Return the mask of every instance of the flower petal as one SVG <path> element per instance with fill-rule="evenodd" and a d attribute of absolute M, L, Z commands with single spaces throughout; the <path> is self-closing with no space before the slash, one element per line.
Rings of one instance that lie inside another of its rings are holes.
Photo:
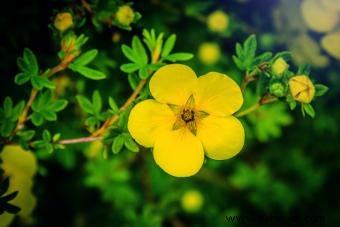
<path fill-rule="evenodd" d="M 232 116 L 228 117 L 216 117 L 211 115 L 207 117 L 200 120 L 197 125 L 197 136 L 201 141 L 205 150 L 206 155 L 211 158 L 218 160 L 222 160 L 230 158 L 234 156 L 239 152 L 240 152 L 244 144 L 244 140 L 245 136 L 244 133 L 244 129 L 242 125 L 238 119 Z"/>
<path fill-rule="evenodd" d="M 156 163 L 166 172 L 171 175 L 178 177 L 186 177 L 191 176 L 197 173 L 203 164 L 204 158 L 204 153 L 203 148 L 201 143 L 187 128 L 181 128 L 183 129 L 168 131 L 161 134 L 156 140 L 153 152 L 153 155 Z"/>
<path fill-rule="evenodd" d="M 161 67 L 159 70 L 158 69 L 152 77 L 149 85 L 152 96 L 158 101 L 162 103 L 174 104 L 179 105 L 184 105 L 192 93 L 194 87 L 197 82 L 197 78 L 195 73 L 190 67 L 180 64 L 172 64 Z"/>
<path fill-rule="evenodd" d="M 243 102 L 243 97 L 239 86 L 232 79 L 225 75 L 220 73 L 215 72 L 211 72 L 198 78 L 197 88 L 193 92 L 196 104 L 196 108 L 199 110 L 204 111 L 216 116 L 229 116 L 234 113 L 242 106 Z"/>
<path fill-rule="evenodd" d="M 155 138 L 159 131 L 167 130 L 171 130 L 176 118 L 174 114 L 168 106 L 168 105 L 160 103 L 154 100 L 150 99 L 141 102 L 136 105 L 131 111 L 129 116 L 128 125 L 128 129 L 133 138 L 140 144 L 146 147 L 152 147 L 154 144 Z"/>

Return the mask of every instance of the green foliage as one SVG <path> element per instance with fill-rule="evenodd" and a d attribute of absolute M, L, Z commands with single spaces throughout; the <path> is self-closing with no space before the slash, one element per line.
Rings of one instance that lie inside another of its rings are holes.
<path fill-rule="evenodd" d="M 15 214 L 19 212 L 20 210 L 20 208 L 10 203 L 17 195 L 18 193 L 18 191 L 12 192 L 9 194 L 7 194 L 10 182 L 9 183 L 9 178 L 6 178 L 0 182 L 0 215 L 1 215 L 5 212 L 12 214 Z"/>
<path fill-rule="evenodd" d="M 43 124 L 45 120 L 50 121 L 56 121 L 57 119 L 57 113 L 65 108 L 66 108 L 68 101 L 63 99 L 55 100 L 53 100 L 52 93 L 51 91 L 47 90 L 46 92 L 40 93 L 32 105 L 32 109 L 34 112 L 32 113 L 31 120 L 34 125 L 39 126 Z"/>
<path fill-rule="evenodd" d="M 23 112 L 25 103 L 24 101 L 20 101 L 18 104 L 13 107 L 13 102 L 11 98 L 7 96 L 4 100 L 3 106 L 0 110 L 0 135 L 3 137 L 8 137 L 14 129 L 16 127 L 16 123 L 22 112 Z"/>

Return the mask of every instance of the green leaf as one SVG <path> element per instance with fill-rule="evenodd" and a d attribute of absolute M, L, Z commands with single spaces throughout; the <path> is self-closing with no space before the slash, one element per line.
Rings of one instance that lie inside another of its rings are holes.
<path fill-rule="evenodd" d="M 78 102 L 81 107 L 85 112 L 90 114 L 94 114 L 94 108 L 91 102 L 86 98 L 80 95 L 77 95 L 76 98 Z"/>
<path fill-rule="evenodd" d="M 322 84 L 316 84 L 314 85 L 315 87 L 315 96 L 323 96 L 329 89 L 328 87 Z"/>
<path fill-rule="evenodd" d="M 64 109 L 64 107 L 65 109 L 68 103 L 68 101 L 63 99 L 60 99 L 56 101 L 49 105 L 49 109 L 53 110 L 54 112 L 58 112 Z"/>
<path fill-rule="evenodd" d="M 46 109 L 50 102 L 52 98 L 52 94 L 48 89 L 46 92 L 42 93 L 40 93 L 33 103 L 32 105 L 32 109 L 36 112 L 37 112 L 43 109 Z"/>
<path fill-rule="evenodd" d="M 167 60 L 173 62 L 180 61 L 184 61 L 192 59 L 194 55 L 190 53 L 180 52 L 178 53 L 174 53 L 167 56 L 163 58 L 163 60 Z"/>
<path fill-rule="evenodd" d="M 303 108 L 306 113 L 311 117 L 313 118 L 315 117 L 315 113 L 314 109 L 311 104 L 303 104 Z"/>
<path fill-rule="evenodd" d="M 146 79 L 151 75 L 148 73 L 148 69 L 147 66 L 148 65 L 144 66 L 143 67 L 139 69 L 138 73 L 140 78 L 142 79 Z"/>
<path fill-rule="evenodd" d="M 122 46 L 122 51 L 125 56 L 131 61 L 137 63 L 139 62 L 139 59 L 138 54 L 133 51 L 133 49 L 128 46 L 124 44 Z"/>
<path fill-rule="evenodd" d="M 3 137 L 7 137 L 10 136 L 11 132 L 14 130 L 15 124 L 13 122 L 9 121 L 3 121 L 1 125 L 0 126 L 0 130 L 1 134 Z"/>
<path fill-rule="evenodd" d="M 10 116 L 12 113 L 13 102 L 11 98 L 12 97 L 9 97 L 7 96 L 4 101 L 3 106 L 4 113 L 6 117 L 10 117 Z"/>
<path fill-rule="evenodd" d="M 11 119 L 12 121 L 16 121 L 19 117 L 23 111 L 24 110 L 25 102 L 26 101 L 21 100 L 23 101 L 21 101 L 14 107 L 12 117 L 11 115 Z"/>
<path fill-rule="evenodd" d="M 125 140 L 125 138 L 123 134 L 122 134 L 118 135 L 118 136 L 114 138 L 111 149 L 114 154 L 116 154 L 120 152 L 124 144 Z"/>
<path fill-rule="evenodd" d="M 95 80 L 98 80 L 106 78 L 105 74 L 97 70 L 92 69 L 87 67 L 78 65 L 71 63 L 69 66 L 69 67 L 72 71 L 80 73 L 82 75 L 87 78 Z"/>
<path fill-rule="evenodd" d="M 56 121 L 57 119 L 57 117 L 56 113 L 50 110 L 43 110 L 39 112 L 44 118 L 45 119 L 49 121 Z"/>
<path fill-rule="evenodd" d="M 174 34 L 172 34 L 166 41 L 163 47 L 163 50 L 161 56 L 163 58 L 169 55 L 173 49 L 176 41 L 176 35 Z"/>
<path fill-rule="evenodd" d="M 48 130 L 44 130 L 42 136 L 43 136 L 43 140 L 47 142 L 50 141 L 51 141 L 51 135 L 49 131 Z"/>
<path fill-rule="evenodd" d="M 139 63 L 143 65 L 148 63 L 148 57 L 144 47 L 143 46 L 140 40 L 137 36 L 134 36 L 132 42 L 132 47 L 135 52 L 138 56 Z"/>
<path fill-rule="evenodd" d="M 90 50 L 86 52 L 74 60 L 73 64 L 81 66 L 85 66 L 86 65 L 92 61 L 93 61 L 96 56 L 97 56 L 98 52 L 99 51 L 95 49 L 91 49 L 93 50 Z"/>
<path fill-rule="evenodd" d="M 41 124 L 45 121 L 44 120 L 43 116 L 39 113 L 38 112 L 34 112 L 32 115 L 31 119 L 33 124 L 36 126 L 38 126 L 43 125 Z"/>
<path fill-rule="evenodd" d="M 92 95 L 92 98 L 93 108 L 95 112 L 96 113 L 100 113 L 100 112 L 102 108 L 102 100 L 100 94 L 98 90 L 95 90 Z"/>
<path fill-rule="evenodd" d="M 34 54 L 30 49 L 26 48 L 24 50 L 23 59 L 25 62 L 29 67 L 31 73 L 35 75 L 38 75 L 39 69 L 38 64 L 36 58 Z"/>
<path fill-rule="evenodd" d="M 297 74 L 300 75 L 309 75 L 311 71 L 311 65 L 306 63 L 304 64 L 302 64 L 299 66 Z"/>
<path fill-rule="evenodd" d="M 44 82 L 45 82 L 43 78 L 39 76 L 32 76 L 31 78 L 31 82 L 33 87 L 39 90 L 43 88 L 44 86 Z"/>
<path fill-rule="evenodd" d="M 251 35 L 245 40 L 244 45 L 244 52 L 248 59 L 249 58 L 254 58 L 256 53 L 257 43 L 256 37 L 253 33 L 253 35 Z"/>
<path fill-rule="evenodd" d="M 129 74 L 128 76 L 128 80 L 130 85 L 132 89 L 134 89 L 138 86 L 139 82 L 140 81 L 138 76 L 134 74 Z"/>
<path fill-rule="evenodd" d="M 123 72 L 130 73 L 134 72 L 140 68 L 141 66 L 135 63 L 126 63 L 128 64 L 123 64 L 120 68 Z"/>
<path fill-rule="evenodd" d="M 130 135 L 125 135 L 124 144 L 127 149 L 133 152 L 138 152 L 139 150 L 139 146 L 135 143 Z"/>
<path fill-rule="evenodd" d="M 45 87 L 49 89 L 54 89 L 55 87 L 54 83 L 46 78 L 39 76 L 40 80 L 41 84 L 42 82 L 43 87 Z"/>
<path fill-rule="evenodd" d="M 112 110 L 117 113 L 119 112 L 119 108 L 114 99 L 110 97 L 109 98 L 109 104 Z"/>
<path fill-rule="evenodd" d="M 19 136 L 24 140 L 27 141 L 31 140 L 34 136 L 35 135 L 35 131 L 33 130 L 27 130 L 25 131 L 20 131 L 16 134 Z"/>
<path fill-rule="evenodd" d="M 15 83 L 19 85 L 20 85 L 24 84 L 30 80 L 30 76 L 28 74 L 24 73 L 20 73 L 16 75 L 15 78 Z"/>
<path fill-rule="evenodd" d="M 232 58 L 237 67 L 241 70 L 245 70 L 245 66 L 244 66 L 242 61 L 240 59 L 233 55 Z"/>

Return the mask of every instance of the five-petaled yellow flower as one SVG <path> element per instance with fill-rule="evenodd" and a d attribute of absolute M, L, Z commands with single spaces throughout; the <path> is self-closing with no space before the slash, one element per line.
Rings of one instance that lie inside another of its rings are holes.
<path fill-rule="evenodd" d="M 226 75 L 214 71 L 197 78 L 193 70 L 185 65 L 177 64 L 172 64 L 163 67 L 156 71 L 150 81 L 149 87 L 152 95 L 155 99 L 148 99 L 137 104 L 130 113 L 128 124 L 128 129 L 134 139 L 140 144 L 146 147 L 153 147 L 153 155 L 156 163 L 168 174 L 178 177 L 187 177 L 196 174 L 204 163 L 204 154 L 213 159 L 222 160 L 233 157 L 242 149 L 244 142 L 244 129 L 239 120 L 232 116 L 242 105 L 243 99 L 241 91 L 238 85 Z"/>

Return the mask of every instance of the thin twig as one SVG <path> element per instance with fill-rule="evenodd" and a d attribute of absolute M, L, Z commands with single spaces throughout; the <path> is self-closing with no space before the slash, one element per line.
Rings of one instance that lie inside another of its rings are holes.
<path fill-rule="evenodd" d="M 80 138 L 72 139 L 67 139 L 58 141 L 58 144 L 72 144 L 83 143 L 92 142 L 97 140 L 101 140 L 103 138 L 101 137 L 84 137 Z"/>
<path fill-rule="evenodd" d="M 242 117 L 254 111 L 260 107 L 264 105 L 278 100 L 276 97 L 269 95 L 265 95 L 256 103 L 248 108 L 242 111 L 235 114 L 236 117 Z"/>

